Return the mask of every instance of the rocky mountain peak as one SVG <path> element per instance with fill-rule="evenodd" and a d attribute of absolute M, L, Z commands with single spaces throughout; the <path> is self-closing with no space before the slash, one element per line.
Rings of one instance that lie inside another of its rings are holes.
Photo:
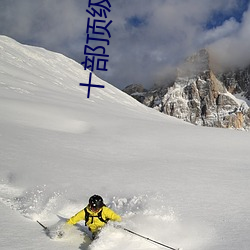
<path fill-rule="evenodd" d="M 178 67 L 176 79 L 171 86 L 167 86 L 155 87 L 147 91 L 140 92 L 139 98 L 133 93 L 129 93 L 139 101 L 150 107 L 154 108 L 168 115 L 174 116 L 197 125 L 216 127 L 244 129 L 250 128 L 250 111 L 249 107 L 245 101 L 237 98 L 232 94 L 241 92 L 245 94 L 250 92 L 247 91 L 250 84 L 250 66 L 249 71 L 245 70 L 216 74 L 212 69 L 209 51 L 204 48 L 193 55 L 189 57 Z"/>
<path fill-rule="evenodd" d="M 210 66 L 209 53 L 206 49 L 202 49 L 190 57 L 189 57 L 178 67 L 177 72 L 177 77 L 193 77 L 197 75 L 201 75 L 206 73 L 206 72 L 210 70 Z"/>

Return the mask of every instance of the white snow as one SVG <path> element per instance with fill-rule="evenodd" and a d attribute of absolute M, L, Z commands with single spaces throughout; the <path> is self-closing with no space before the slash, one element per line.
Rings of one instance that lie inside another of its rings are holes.
<path fill-rule="evenodd" d="M 96 193 L 102 195 L 107 205 L 123 217 L 122 226 L 164 244 L 185 250 L 250 250 L 250 161 L 249 150 L 250 136 L 248 132 L 194 126 L 145 107 L 127 95 L 97 77 L 93 77 L 93 83 L 105 85 L 104 89 L 92 88 L 90 98 L 87 100 L 87 88 L 78 86 L 80 82 L 87 83 L 89 73 L 79 64 L 61 55 L 39 48 L 22 45 L 7 37 L 0 36 L 0 202 L 1 221 L 0 249 L 33 249 L 132 250 L 142 250 L 165 249 L 158 245 L 114 227 L 112 223 L 102 230 L 100 237 L 91 244 L 85 233 L 84 222 L 67 230 L 63 239 L 50 239 L 36 222 L 37 219 L 53 229 L 65 222 L 58 215 L 68 219 L 87 204 L 89 196 Z"/>

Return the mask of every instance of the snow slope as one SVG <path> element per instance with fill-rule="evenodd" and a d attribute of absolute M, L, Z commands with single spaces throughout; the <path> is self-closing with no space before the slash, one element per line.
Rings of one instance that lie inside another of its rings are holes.
<path fill-rule="evenodd" d="M 196 127 L 143 106 L 132 98 L 97 77 L 92 78 L 94 83 L 105 85 L 104 89 L 92 88 L 90 98 L 87 100 L 87 88 L 78 86 L 80 82 L 88 82 L 88 72 L 75 62 L 61 55 L 39 48 L 22 45 L 7 37 L 0 36 L 0 197 L 1 224 L 0 249 L 47 249 L 134 250 L 141 249 L 145 250 L 162 249 L 162 247 L 108 225 L 102 232 L 99 239 L 92 244 L 84 234 L 84 224 L 70 228 L 63 239 L 50 239 L 36 222 L 38 220 L 53 228 L 59 220 L 58 215 L 68 218 L 84 207 L 87 203 L 89 196 L 96 193 L 102 195 L 107 205 L 113 209 L 123 217 L 122 226 L 172 247 L 180 247 L 186 250 L 209 250 L 216 249 L 225 250 L 250 250 L 250 200 L 249 133 L 240 131 Z"/>

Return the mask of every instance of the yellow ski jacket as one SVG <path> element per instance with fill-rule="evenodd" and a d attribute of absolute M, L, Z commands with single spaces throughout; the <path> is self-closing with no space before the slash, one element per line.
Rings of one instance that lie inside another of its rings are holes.
<path fill-rule="evenodd" d="M 89 216 L 88 221 L 85 221 L 86 224 L 92 233 L 95 233 L 107 223 L 103 222 L 109 220 L 121 222 L 121 217 L 112 210 L 109 208 L 105 206 L 103 206 L 99 211 L 95 212 L 91 211 L 88 207 L 85 208 L 89 214 Z M 82 220 L 85 220 L 85 210 L 83 209 L 73 216 L 67 221 L 67 224 L 69 224 L 73 225 Z M 100 220 L 98 217 L 98 213 L 99 215 L 101 210 L 101 218 L 104 220 L 104 221 Z"/>

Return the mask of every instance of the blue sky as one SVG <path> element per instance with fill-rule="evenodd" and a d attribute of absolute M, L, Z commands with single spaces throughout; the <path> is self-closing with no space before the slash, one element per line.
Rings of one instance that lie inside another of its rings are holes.
<path fill-rule="evenodd" d="M 249 0 L 143 0 L 109 0 L 112 6 L 107 18 L 113 21 L 110 27 L 111 39 L 106 51 L 110 56 L 107 66 L 108 72 L 95 72 L 101 77 L 117 87 L 122 88 L 131 83 L 141 83 L 148 87 L 157 82 L 166 80 L 171 72 L 183 59 L 202 48 L 210 48 L 217 60 L 225 64 L 245 64 L 250 63 L 249 57 L 250 45 L 250 19 Z M 66 55 L 80 62 L 84 60 L 84 47 L 86 43 L 86 27 L 88 15 L 86 11 L 89 0 L 46 0 L 42 1 L 24 0 L 0 0 L 0 33 L 11 37 L 20 42 L 43 47 Z"/>
<path fill-rule="evenodd" d="M 247 11 L 249 3 L 249 0 L 239 0 L 237 4 L 238 4 L 235 9 L 234 7 L 229 13 L 224 13 L 223 10 L 218 10 L 214 11 L 211 15 L 211 17 L 208 21 L 206 27 L 208 29 L 216 28 L 218 26 L 222 26 L 225 21 L 233 17 L 236 21 L 240 23 L 242 22 L 243 14 Z"/>

